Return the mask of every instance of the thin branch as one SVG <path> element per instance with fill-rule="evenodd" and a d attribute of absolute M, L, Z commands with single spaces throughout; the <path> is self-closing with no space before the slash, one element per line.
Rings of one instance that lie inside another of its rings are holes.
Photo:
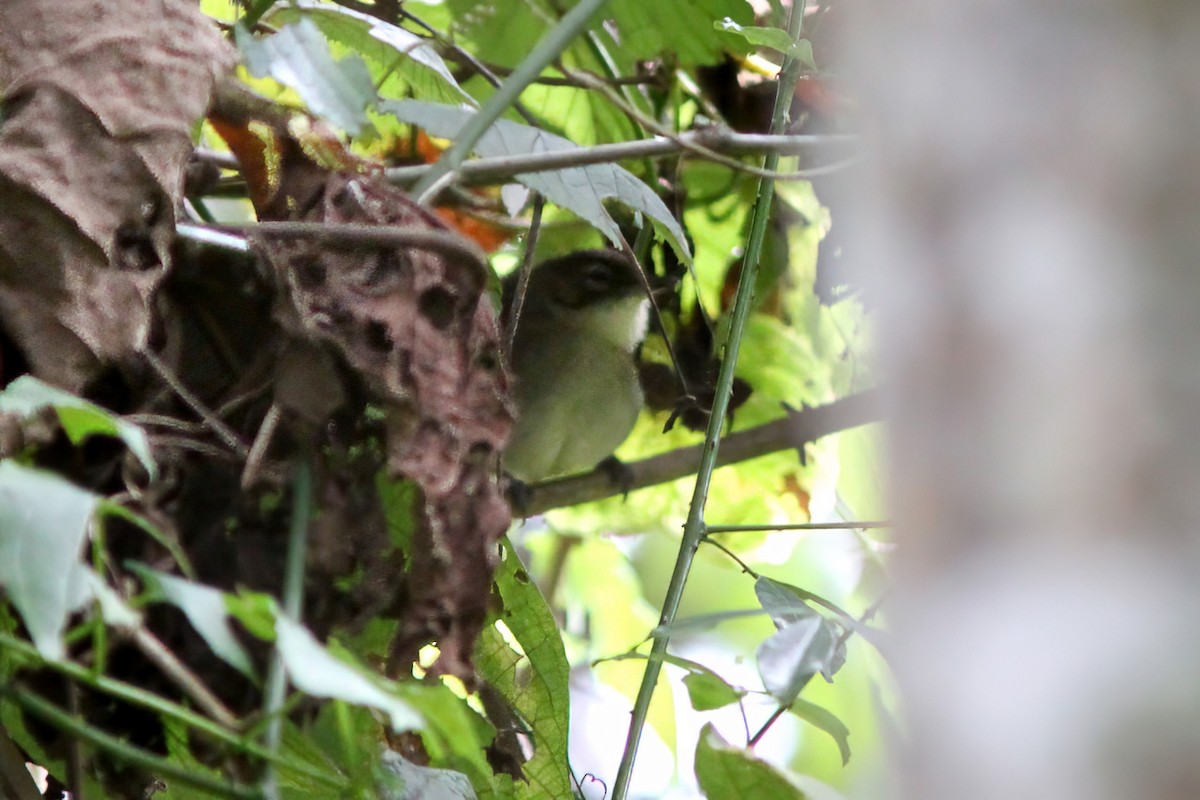
<path fill-rule="evenodd" d="M 238 723 L 236 715 L 223 704 L 210 689 L 153 634 L 143 627 L 125 626 L 114 626 L 117 631 L 135 645 L 139 651 L 201 709 L 220 724 L 234 729 Z"/>
<path fill-rule="evenodd" d="M 759 730 L 748 740 L 747 748 L 753 748 L 761 739 L 778 719 L 788 710 L 789 706 L 779 706 L 776 709 Z"/>
<path fill-rule="evenodd" d="M 724 438 L 716 463 L 718 468 L 778 451 L 800 448 L 827 435 L 880 420 L 878 390 L 869 390 L 817 407 L 789 412 L 785 417 L 760 426 L 731 434 Z M 529 517 L 554 509 L 602 499 L 622 494 L 625 489 L 614 485 L 609 474 L 602 472 L 593 472 L 528 485 L 528 503 L 519 511 Z M 630 477 L 629 492 L 686 477 L 697 471 L 704 445 L 693 445 L 627 464 Z"/>
<path fill-rule="evenodd" d="M 696 132 L 681 134 L 674 140 L 663 137 L 538 153 L 475 159 L 460 164 L 456 172 L 464 183 L 484 183 L 507 179 L 520 174 L 558 170 L 585 165 L 670 156 L 699 147 L 725 155 L 745 155 L 769 153 L 784 155 L 797 155 L 816 147 L 859 145 L 862 137 L 850 134 L 812 134 L 780 135 L 735 133 L 726 129 L 712 128 Z M 431 168 L 427 165 L 389 168 L 384 172 L 389 181 L 401 185 L 407 185 L 422 178 Z M 828 172 L 828 165 L 791 173 L 804 176 Z M 847 164 L 848 160 L 836 162 L 839 167 Z"/>
<path fill-rule="evenodd" d="M 235 231 L 249 235 L 259 235 L 269 238 L 289 240 L 296 239 L 317 239 L 327 243 L 376 247 L 409 247 L 433 251 L 472 262 L 482 270 L 488 269 L 487 261 L 481 249 L 473 242 L 456 233 L 427 228 L 357 224 L 353 223 L 326 223 L 291 221 L 267 221 L 240 225 L 224 224 L 212 228 L 221 231 Z"/>
<path fill-rule="evenodd" d="M 771 531 L 810 531 L 843 529 L 848 530 L 861 530 L 893 527 L 891 522 L 884 521 L 838 521 L 840 522 L 814 523 L 767 524 L 735 525 L 706 525 L 706 534 L 714 534 L 740 532 Z"/>
<path fill-rule="evenodd" d="M 786 172 L 755 167 L 719 153 L 697 142 L 683 139 L 681 135 L 666 128 L 642 112 L 598 78 L 589 78 L 586 73 L 575 73 L 563 66 L 563 73 L 576 77 L 589 88 L 600 93 L 612 104 L 647 131 L 667 139 L 677 145 L 688 154 L 722 165 L 739 172 L 760 177 L 767 177 L 777 180 L 801 180 L 810 177 L 809 171 L 790 170 Z"/>
<path fill-rule="evenodd" d="M 244 459 L 248 453 L 248 448 L 231 428 L 221 420 L 193 393 L 187 388 L 158 356 L 147 348 L 142 353 L 143 357 L 161 379 L 175 392 L 178 397 L 196 413 L 222 442 Z"/>
<path fill-rule="evenodd" d="M 544 199 L 540 193 L 535 193 L 529 234 L 525 241 L 522 262 L 511 299 L 504 334 L 503 358 L 511 365 L 516 332 L 524 302 L 530 276 L 532 272 L 536 246 L 540 233 L 544 204 Z"/>

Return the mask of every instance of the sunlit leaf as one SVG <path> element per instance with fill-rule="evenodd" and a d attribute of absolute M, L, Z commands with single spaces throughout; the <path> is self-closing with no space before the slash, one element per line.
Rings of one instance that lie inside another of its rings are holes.
<path fill-rule="evenodd" d="M 480 674 L 504 696 L 530 727 L 534 743 L 534 757 L 522 766 L 528 781 L 529 794 L 518 787 L 518 797 L 570 797 L 572 786 L 568 767 L 567 742 L 569 719 L 569 667 L 555 620 L 548 606 L 509 544 L 505 541 L 505 558 L 498 567 L 495 579 L 503 604 L 500 619 L 524 652 L 525 658 L 513 650 L 494 626 L 485 630 L 476 657 Z"/>
<path fill-rule="evenodd" d="M 0 393 L 0 412 L 28 416 L 45 407 L 54 408 L 64 431 L 73 444 L 78 444 L 93 435 L 104 435 L 120 438 L 145 467 L 152 477 L 156 475 L 156 466 L 150 451 L 146 434 L 141 428 L 88 401 L 45 383 L 31 376 L 26 375 L 18 378 Z"/>
<path fill-rule="evenodd" d="M 354 668 L 330 654 L 305 627 L 289 619 L 281 613 L 276 614 L 277 647 L 290 680 L 297 689 L 315 697 L 333 698 L 378 709 L 387 714 L 394 731 L 414 730 L 424 727 L 424 720 L 411 706 L 398 696 L 389 692 Z"/>
<path fill-rule="evenodd" d="M 845 660 L 845 651 L 838 627 L 812 609 L 788 586 L 761 576 L 754 586 L 759 600 L 780 630 L 760 645 L 756 654 L 759 672 L 765 687 L 782 705 L 791 704 L 815 674 L 824 674 L 829 681 Z"/>
<path fill-rule="evenodd" d="M 387 79 L 398 75 L 402 82 L 392 90 L 411 89 L 417 98 L 475 103 L 474 99 L 464 92 L 431 42 L 405 29 L 373 16 L 341 6 L 307 0 L 300 0 L 293 5 L 281 6 L 271 11 L 270 20 L 274 23 L 290 22 L 300 19 L 310 19 L 329 39 L 359 54 L 370 67 L 377 84 L 382 78 L 381 92 L 387 94 Z"/>
<path fill-rule="evenodd" d="M 159 572 L 143 565 L 134 563 L 129 566 L 151 587 L 157 590 L 167 602 L 179 608 L 185 615 L 192 626 L 205 641 L 216 655 L 246 676 L 253 678 L 254 672 L 249 656 L 236 637 L 230 625 L 225 594 L 217 589 Z"/>
<path fill-rule="evenodd" d="M 95 589 L 88 577 L 89 570 L 79 559 L 89 524 L 98 501 L 97 496 L 72 484 L 58 476 L 5 460 L 0 462 L 0 584 L 21 616 L 34 644 L 42 655 L 53 660 L 64 655 L 62 636 L 67 616 L 93 598 Z"/>
<path fill-rule="evenodd" d="M 698 783 L 704 795 L 712 800 L 806 800 L 807 794 L 783 771 L 759 759 L 752 752 L 729 745 L 710 723 L 701 732 L 695 754 L 695 772 Z"/>
<path fill-rule="evenodd" d="M 333 59 L 326 37 L 311 20 L 303 19 L 296 24 L 287 26 L 270 36 L 259 40 L 240 27 L 235 28 L 235 38 L 244 55 L 248 69 L 257 77 L 270 77 L 295 91 L 313 114 L 326 119 L 348 133 L 358 134 L 367 123 L 365 108 L 375 100 L 376 94 L 369 72 L 359 56 L 349 56 L 340 60 Z"/>
<path fill-rule="evenodd" d="M 790 707 L 789 711 L 815 727 L 827 733 L 833 738 L 837 745 L 844 765 L 849 761 L 851 754 L 848 739 L 850 732 L 846 725 L 833 713 L 822 707 L 797 698 Z"/>
<path fill-rule="evenodd" d="M 735 688 L 706 666 L 691 660 L 665 653 L 660 660 L 686 670 L 688 674 L 684 676 L 683 681 L 687 689 L 692 707 L 698 711 L 714 710 L 738 701 L 747 694 L 745 690 Z M 609 661 L 649 658 L 641 653 L 629 653 Z"/>
<path fill-rule="evenodd" d="M 540 192 L 549 200 L 579 215 L 604 233 L 614 244 L 620 241 L 620 229 L 603 205 L 605 200 L 615 199 L 651 218 L 657 231 L 669 241 L 679 255 L 687 261 L 691 259 L 684 233 L 662 200 L 643 182 L 623 168 L 610 164 L 596 164 L 553 171 L 517 175 L 516 179 L 530 188 Z M 579 148 L 573 142 L 539 129 L 505 120 L 498 120 L 480 139 L 475 148 L 477 155 L 492 157 L 569 151 Z M 407 100 L 381 103 L 379 109 L 404 121 L 419 125 L 435 136 L 454 139 L 474 112 L 449 106 Z"/>
<path fill-rule="evenodd" d="M 752 45 L 770 48 L 797 59 L 810 68 L 816 69 L 811 44 L 808 40 L 794 41 L 787 31 L 772 27 L 743 26 L 728 18 L 713 24 L 714 29 L 741 37 Z"/>

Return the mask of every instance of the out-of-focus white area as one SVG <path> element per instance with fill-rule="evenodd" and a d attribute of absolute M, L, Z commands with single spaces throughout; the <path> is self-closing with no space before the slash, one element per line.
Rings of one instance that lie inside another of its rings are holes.
<path fill-rule="evenodd" d="M 840 223 L 851 227 L 858 267 L 880 309 L 880 360 L 889 373 L 891 484 L 900 566 L 891 620 L 907 714 L 904 742 L 896 744 L 896 776 L 868 796 L 922 800 L 1062 800 L 1066 798 L 1191 800 L 1200 796 L 1200 631 L 1196 623 L 1200 574 L 1200 112 L 1200 2 L 1098 0 L 911 0 L 897 3 L 847 2 L 857 13 L 844 24 L 848 70 L 876 155 Z"/>

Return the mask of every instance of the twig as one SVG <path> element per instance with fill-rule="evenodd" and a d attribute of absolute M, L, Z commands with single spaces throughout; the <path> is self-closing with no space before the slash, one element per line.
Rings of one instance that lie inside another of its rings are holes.
<path fill-rule="evenodd" d="M 409 247 L 434 251 L 471 262 L 481 270 L 488 269 L 486 258 L 478 245 L 456 233 L 428 228 L 372 225 L 349 223 L 326 223 L 291 221 L 268 221 L 241 225 L 225 224 L 214 227 L 220 230 L 235 230 L 242 233 L 276 239 L 318 239 L 327 243 L 379 247 Z"/>
<path fill-rule="evenodd" d="M 600 79 L 586 77 L 586 73 L 578 73 L 578 77 L 585 86 L 602 94 L 606 99 L 643 128 L 676 144 L 684 151 L 690 154 L 746 174 L 786 181 L 803 180 L 813 176 L 811 170 L 790 170 L 786 172 L 758 168 L 721 154 L 695 141 L 683 139 L 681 135 L 665 128 L 647 115 L 641 112 Z M 575 72 L 563 67 L 564 74 L 575 76 Z M 853 162 L 853 158 L 845 161 L 846 166 Z"/>
<path fill-rule="evenodd" d="M 782 714 L 788 710 L 789 706 L 778 706 L 762 727 L 747 741 L 747 748 L 753 748 L 761 739 Z"/>
<path fill-rule="evenodd" d="M 840 522 L 817 523 L 761 524 L 743 525 L 706 525 L 706 534 L 714 534 L 740 532 L 771 531 L 810 531 L 843 529 L 848 530 L 861 530 L 892 527 L 892 523 L 885 521 L 838 521 Z"/>
<path fill-rule="evenodd" d="M 227 727 L 233 728 L 237 726 L 237 718 L 187 666 L 151 632 L 143 627 L 127 626 L 113 626 L 117 631 L 135 645 L 142 654 L 152 663 L 188 697 L 217 722 Z"/>
<path fill-rule="evenodd" d="M 741 155 L 771 153 L 783 155 L 797 155 L 816 147 L 841 146 L 860 144 L 861 137 L 850 134 L 812 134 L 780 135 L 735 133 L 726 129 L 714 128 L 696 132 L 680 134 L 673 139 L 663 137 L 538 153 L 482 158 L 461 163 L 456 171 L 464 183 L 484 183 L 507 179 L 520 174 L 559 170 L 567 168 L 602 163 L 670 156 L 699 147 L 724 155 Z M 389 168 L 384 172 L 389 181 L 401 185 L 407 185 L 422 178 L 431 168 L 427 165 Z M 792 173 L 806 177 L 828 171 L 827 167 L 817 167 Z M 837 165 L 844 166 L 846 162 L 841 160 Z"/>
<path fill-rule="evenodd" d="M 822 406 L 789 412 L 785 417 L 757 427 L 731 434 L 724 438 L 715 464 L 720 467 L 779 451 L 800 448 L 827 435 L 876 421 L 880 418 L 878 390 L 868 390 Z M 623 487 L 615 486 L 607 473 L 593 472 L 528 485 L 528 503 L 519 510 L 528 517 L 553 509 L 620 495 L 625 491 Z M 700 462 L 703 444 L 682 448 L 628 464 L 631 491 L 679 479 L 694 474 Z"/>
<path fill-rule="evenodd" d="M 262 464 L 282 417 L 281 407 L 277 402 L 273 402 L 263 420 L 253 442 L 241 476 L 240 484 L 244 492 L 252 487 L 257 481 L 261 470 Z"/>
<path fill-rule="evenodd" d="M 525 242 L 522 262 L 513 293 L 504 332 L 504 358 L 511 363 L 517 328 L 523 307 L 528 284 L 532 270 L 537 241 L 539 237 L 544 205 L 544 198 L 539 193 L 535 195 L 529 234 Z"/>
<path fill-rule="evenodd" d="M 196 413 L 222 442 L 244 459 L 248 453 L 248 449 L 235 432 L 225 423 L 213 414 L 202 401 L 185 386 L 181 382 L 164 362 L 151 349 L 142 350 L 143 357 L 156 373 L 194 413 Z"/>

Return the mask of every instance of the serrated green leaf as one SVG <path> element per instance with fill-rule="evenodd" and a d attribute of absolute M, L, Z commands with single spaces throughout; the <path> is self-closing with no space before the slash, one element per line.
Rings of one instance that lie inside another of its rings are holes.
<path fill-rule="evenodd" d="M 243 674 L 254 680 L 255 673 L 248 654 L 237 639 L 230 625 L 225 593 L 211 587 L 159 572 L 141 564 L 131 563 L 130 568 L 144 580 L 148 586 L 155 588 L 166 601 L 180 609 L 185 615 L 192 626 L 216 655 Z"/>
<path fill-rule="evenodd" d="M 313 114 L 326 119 L 339 128 L 353 135 L 357 134 L 368 124 L 365 110 L 377 97 L 368 69 L 359 57 L 354 55 L 338 60 L 333 59 L 326 37 L 311 20 L 301 19 L 298 23 L 286 26 L 271 36 L 260 39 L 253 36 L 240 26 L 235 29 L 235 40 L 244 56 L 247 67 L 255 77 L 270 77 L 295 91 Z"/>
<path fill-rule="evenodd" d="M 45 407 L 54 408 L 64 431 L 73 444 L 78 444 L 93 435 L 104 435 L 120 438 L 145 467 L 152 477 L 158 473 L 145 433 L 140 427 L 127 421 L 99 406 L 27 375 L 14 380 L 0 395 L 0 413 L 10 413 L 26 417 Z"/>
<path fill-rule="evenodd" d="M 504 540 L 505 557 L 497 569 L 495 579 L 504 607 L 499 617 L 524 652 L 524 658 L 512 648 L 494 625 L 485 629 L 476 654 L 477 665 L 481 676 L 507 700 L 530 727 L 535 754 L 523 767 L 528 783 L 516 785 L 516 797 L 560 798 L 573 796 L 568 761 L 569 693 L 569 667 L 557 625 L 548 606 L 508 542 Z"/>
<path fill-rule="evenodd" d="M 827 733 L 836 742 L 844 765 L 849 761 L 851 754 L 848 739 L 850 732 L 846 725 L 833 713 L 822 707 L 797 698 L 790 707 L 789 711 L 815 727 Z"/>
<path fill-rule="evenodd" d="M 299 690 L 316 697 L 333 698 L 378 709 L 387 714 L 394 731 L 417 730 L 425 726 L 422 716 L 397 694 L 388 690 L 350 665 L 336 658 L 314 638 L 306 628 L 277 611 L 276 618 L 276 646 L 291 683 Z"/>
<path fill-rule="evenodd" d="M 311 20 L 329 39 L 360 55 L 367 64 L 382 94 L 398 97 L 410 92 L 417 97 L 446 102 L 467 102 L 475 106 L 475 100 L 461 88 L 445 63 L 429 40 L 378 18 L 352 9 L 311 0 L 300 0 L 295 5 L 281 6 L 271 11 L 270 18 L 273 23 L 292 22 L 301 19 Z"/>
<path fill-rule="evenodd" d="M 623 168 L 610 164 L 598 164 L 552 171 L 517 175 L 516 180 L 541 193 L 549 200 L 577 214 L 601 231 L 615 244 L 620 242 L 620 229 L 604 207 L 604 200 L 615 199 L 650 217 L 658 233 L 669 241 L 681 258 L 690 263 L 691 257 L 683 231 L 661 199 L 643 182 Z M 498 120 L 480 139 L 475 148 L 476 154 L 492 157 L 568 151 L 579 148 L 573 142 L 539 129 L 506 120 Z M 419 125 L 435 136 L 454 139 L 474 112 L 438 104 L 407 100 L 380 103 L 380 110 L 406 122 Z"/>
<path fill-rule="evenodd" d="M 75 486 L 57 475 L 29 468 L 10 461 L 0 461 L 0 584 L 21 616 L 35 646 L 44 657 L 56 660 L 64 655 L 62 636 L 67 616 L 94 598 L 93 585 L 88 577 L 89 570 L 79 559 L 91 518 L 98 502 L 97 495 Z"/>
<path fill-rule="evenodd" d="M 729 745 L 710 723 L 703 728 L 698 741 L 694 762 L 697 781 L 703 794 L 712 800 L 806 800 L 807 795 L 787 773 L 759 759 L 752 752 Z"/>

